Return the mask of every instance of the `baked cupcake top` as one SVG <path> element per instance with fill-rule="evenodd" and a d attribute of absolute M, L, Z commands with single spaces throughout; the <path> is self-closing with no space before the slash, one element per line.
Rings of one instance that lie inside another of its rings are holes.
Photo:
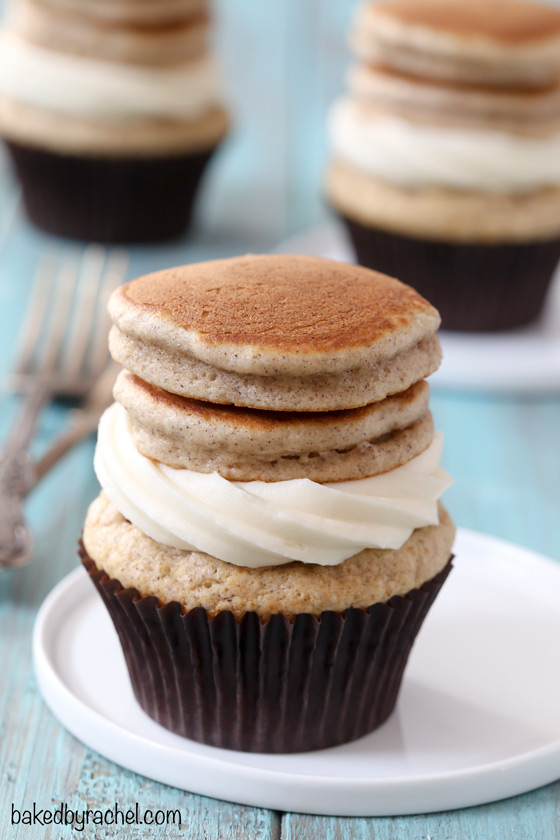
<path fill-rule="evenodd" d="M 437 311 L 410 287 L 371 270 L 308 257 L 248 256 L 182 267 L 142 277 L 120 288 L 111 298 L 109 309 L 114 323 L 109 344 L 115 360 L 150 384 L 182 396 L 224 404 L 285 411 L 324 411 L 359 407 L 404 390 L 436 369 L 441 357 L 436 333 L 440 321 Z"/>
<path fill-rule="evenodd" d="M 394 595 L 404 595 L 439 573 L 449 559 L 455 532 L 454 525 L 442 505 L 439 509 L 439 524 L 415 530 L 401 549 L 365 549 L 341 564 L 325 566 L 305 563 L 292 563 L 270 567 L 249 568 L 229 563 L 207 554 L 183 551 L 152 540 L 126 520 L 103 493 L 91 505 L 84 528 L 84 539 L 88 552 L 98 566 L 123 586 L 136 588 L 140 593 L 154 595 L 163 603 L 177 601 L 187 610 L 201 606 L 213 615 L 225 610 L 232 611 L 240 620 L 247 611 L 255 611 L 264 619 L 279 612 L 290 618 L 302 612 L 318 615 L 326 610 L 342 612 L 349 607 L 366 608 L 373 603 L 387 601 Z"/>

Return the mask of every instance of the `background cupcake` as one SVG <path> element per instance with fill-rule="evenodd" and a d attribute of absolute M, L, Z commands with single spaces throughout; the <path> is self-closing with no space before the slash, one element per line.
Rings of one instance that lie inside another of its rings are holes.
<path fill-rule="evenodd" d="M 287 752 L 321 748 L 358 738 L 383 723 L 394 707 L 407 658 L 420 625 L 448 573 L 454 526 L 438 500 L 450 482 L 439 466 L 442 438 L 434 432 L 425 379 L 439 364 L 438 313 L 412 289 L 392 279 L 364 269 L 312 258 L 250 256 L 177 268 L 140 278 L 116 291 L 109 305 L 114 324 L 110 342 L 112 356 L 125 367 L 114 390 L 117 401 L 102 418 L 94 465 L 103 490 L 89 511 L 83 532 L 85 564 L 116 625 L 138 702 L 152 718 L 175 732 L 212 745 L 252 751 Z"/>
<path fill-rule="evenodd" d="M 77 238 L 110 241 L 149 241 L 179 236 L 187 226 L 199 180 L 213 152 L 227 131 L 227 117 L 221 102 L 219 73 L 208 49 L 209 16 L 207 0 L 163 0 L 153 5 L 131 0 L 74 3 L 69 0 L 16 0 L 0 38 L 0 127 L 22 184 L 25 206 L 32 221 L 49 232 Z"/>
<path fill-rule="evenodd" d="M 496 330 L 519 326 L 538 316 L 560 253 L 560 10 L 524 0 L 473 0 L 467 4 L 443 0 L 389 0 L 359 6 L 350 37 L 358 61 L 348 76 L 349 96 L 335 103 L 329 117 L 329 131 L 333 157 L 328 171 L 327 191 L 330 202 L 345 220 L 360 263 L 376 267 L 413 285 L 439 308 L 445 329 Z"/>

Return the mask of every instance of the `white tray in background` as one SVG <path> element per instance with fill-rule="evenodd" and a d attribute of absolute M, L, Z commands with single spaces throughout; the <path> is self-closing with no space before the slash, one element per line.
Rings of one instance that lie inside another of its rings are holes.
<path fill-rule="evenodd" d="M 207 747 L 168 732 L 144 714 L 134 700 L 117 636 L 98 594 L 81 568 L 68 575 L 50 594 L 38 613 L 34 634 L 34 657 L 37 680 L 46 703 L 70 732 L 106 758 L 157 781 L 200 794 L 254 806 L 307 813 L 358 816 L 404 815 L 473 806 L 528 791 L 560 778 L 560 670 L 557 666 L 557 643 L 560 636 L 560 564 L 504 542 L 472 532 L 458 532 L 455 566 L 426 620 L 409 661 L 396 711 L 380 729 L 356 742 L 322 751 L 289 755 L 248 754 Z"/>
<path fill-rule="evenodd" d="M 557 273 L 546 302 L 545 312 L 539 321 L 528 327 L 504 333 L 466 333 L 441 331 L 440 335 L 444 356 L 442 366 L 429 380 L 436 387 L 498 392 L 560 392 L 560 273 Z M 276 252 L 318 256 L 350 262 L 354 259 L 351 245 L 341 225 L 333 222 L 303 232 L 283 242 L 276 248 Z"/>

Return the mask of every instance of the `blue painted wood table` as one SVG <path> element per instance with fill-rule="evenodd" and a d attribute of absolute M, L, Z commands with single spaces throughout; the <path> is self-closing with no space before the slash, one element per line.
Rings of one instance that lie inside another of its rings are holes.
<path fill-rule="evenodd" d="M 33 677 L 30 642 L 33 623 L 39 604 L 56 583 L 77 565 L 75 547 L 86 509 L 98 490 L 92 469 L 93 441 L 87 441 L 72 451 L 32 494 L 26 507 L 37 541 L 29 566 L 0 575 L 0 838 L 56 838 L 73 836 L 70 827 L 11 825 L 12 808 L 52 808 L 66 802 L 70 808 L 103 808 L 115 804 L 160 809 L 181 809 L 182 827 L 92 828 L 83 836 L 99 838 L 122 834 L 127 837 L 252 838 L 256 840 L 348 838 L 386 840 L 549 840 L 560 837 L 560 783 L 506 801 L 460 811 L 403 818 L 343 819 L 284 814 L 216 801 L 157 784 L 111 764 L 72 738 L 44 706 Z M 267 251 L 285 236 L 325 218 L 320 185 L 325 153 L 323 126 L 326 105 L 342 87 L 343 69 L 347 60 L 342 37 L 351 4 L 342 0 L 289 0 L 274 4 L 226 0 L 219 7 L 218 45 L 222 50 L 236 127 L 208 177 L 191 239 L 171 246 L 131 249 L 129 277 L 175 264 L 255 250 Z M 432 401 L 437 424 L 446 434 L 445 465 L 457 480 L 448 497 L 448 505 L 458 524 L 505 538 L 560 560 L 560 394 L 544 397 L 490 396 L 435 392 Z M 19 194 L 6 165 L 0 170 L 0 375 L 5 382 L 38 258 L 49 239 L 29 227 L 21 212 Z M 68 409 L 55 405 L 44 412 L 35 446 L 38 453 L 66 423 Z M 0 434 L 4 437 L 17 409 L 17 400 L 4 391 L 0 396 Z"/>

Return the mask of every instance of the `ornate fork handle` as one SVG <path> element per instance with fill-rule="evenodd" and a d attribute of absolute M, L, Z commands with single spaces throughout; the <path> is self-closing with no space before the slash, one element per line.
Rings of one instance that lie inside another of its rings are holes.
<path fill-rule="evenodd" d="M 37 417 L 49 394 L 48 388 L 42 385 L 30 392 L 25 402 L 13 431 L 0 455 L 0 568 L 22 565 L 28 560 L 32 549 L 32 539 L 23 515 L 23 501 L 28 490 L 32 486 L 34 479 L 34 469 L 29 453 L 29 446 L 32 439 Z"/>
<path fill-rule="evenodd" d="M 0 454 L 0 566 L 15 566 L 25 563 L 32 551 L 32 541 L 30 533 L 25 523 L 23 512 L 23 502 L 28 486 L 33 482 L 33 468 L 28 452 L 20 452 L 14 457 L 6 453 Z"/>

